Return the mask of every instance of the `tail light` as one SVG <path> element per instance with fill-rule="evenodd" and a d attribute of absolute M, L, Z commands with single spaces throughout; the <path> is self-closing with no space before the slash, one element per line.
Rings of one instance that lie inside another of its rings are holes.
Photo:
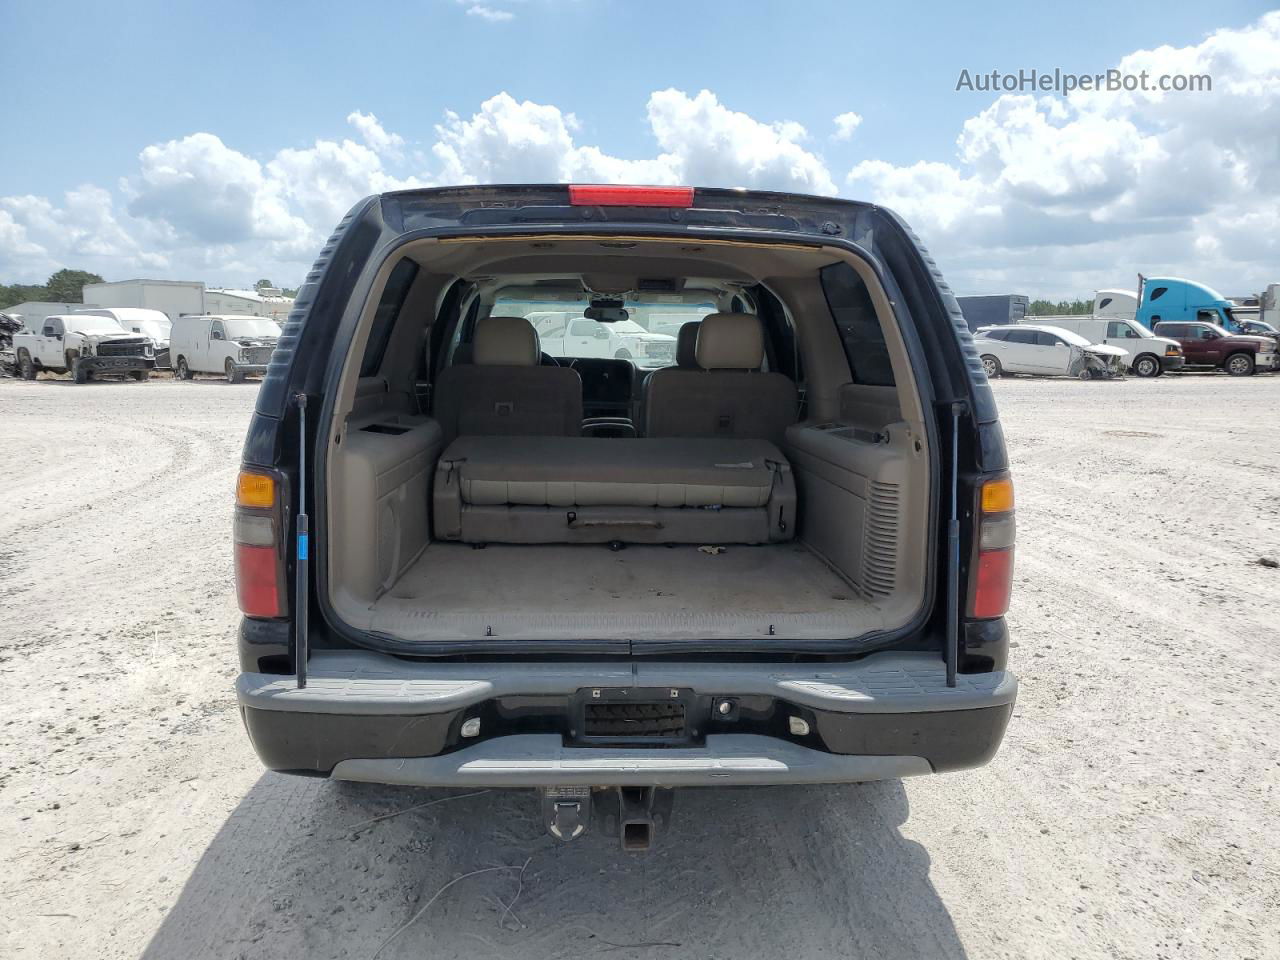
<path fill-rule="evenodd" d="M 1012 481 L 1007 475 L 986 480 L 979 489 L 977 519 L 977 559 L 971 580 L 968 616 L 977 619 L 989 619 L 1003 616 L 1007 611 L 1011 593 L 1015 536 L 1014 493 Z"/>
<path fill-rule="evenodd" d="M 282 483 L 279 475 L 266 471 L 245 469 L 240 472 L 237 482 L 234 521 L 234 550 L 237 596 L 240 609 L 246 616 L 258 618 L 278 618 L 287 615 L 287 593 L 285 589 L 285 569 Z"/>
<path fill-rule="evenodd" d="M 694 187 L 627 186 L 623 185 L 569 185 L 570 204 L 576 206 L 609 206 L 690 208 L 693 204 Z"/>

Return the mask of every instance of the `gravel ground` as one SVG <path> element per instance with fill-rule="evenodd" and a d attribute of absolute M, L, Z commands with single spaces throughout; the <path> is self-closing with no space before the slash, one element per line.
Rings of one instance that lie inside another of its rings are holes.
<path fill-rule="evenodd" d="M 348 785 L 262 773 L 233 707 L 235 606 L 229 558 L 230 490 L 256 387 L 213 383 L 0 383 L 0 425 L 9 507 L 0 518 L 0 824 L 3 957 L 30 958 L 369 957 L 416 913 L 418 918 L 382 949 L 379 957 L 856 958 L 1273 958 L 1280 954 L 1280 687 L 1277 657 L 1280 572 L 1255 561 L 1280 555 L 1280 449 L 1275 436 L 1280 377 L 1189 376 L 1113 383 L 1012 379 L 995 384 L 1017 473 L 1020 530 L 1016 593 L 1010 617 L 1023 690 L 1002 751 L 990 766 L 963 774 L 862 786 L 684 791 L 673 827 L 649 856 L 626 857 L 599 835 L 560 847 L 543 833 L 532 794 L 489 792 L 479 795 Z"/>

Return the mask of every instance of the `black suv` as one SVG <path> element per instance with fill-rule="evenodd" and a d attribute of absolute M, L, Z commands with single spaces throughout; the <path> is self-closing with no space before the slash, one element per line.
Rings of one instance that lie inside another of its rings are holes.
<path fill-rule="evenodd" d="M 400 784 L 539 788 L 550 832 L 570 840 L 599 819 L 630 849 L 646 848 L 676 786 L 864 781 L 975 767 L 994 755 L 1011 713 L 1018 683 L 1006 667 L 1014 530 L 1012 482 L 994 402 L 962 314 L 931 259 L 898 216 L 870 204 L 794 195 L 703 188 L 553 185 L 457 187 L 392 193 L 362 200 L 338 226 L 302 287 L 260 390 L 237 488 L 235 552 L 241 622 L 238 697 L 248 732 L 265 765 L 281 772 Z"/>

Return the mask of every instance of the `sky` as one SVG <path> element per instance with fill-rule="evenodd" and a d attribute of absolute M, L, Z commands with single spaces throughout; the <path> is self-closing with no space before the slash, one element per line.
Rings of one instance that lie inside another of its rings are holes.
<path fill-rule="evenodd" d="M 39 283 L 59 267 L 90 269 L 111 280 L 141 276 L 243 286 L 265 277 L 295 287 L 333 226 L 359 197 L 386 189 L 477 182 L 647 182 L 776 189 L 870 200 L 896 209 L 916 229 L 959 294 L 1020 293 L 1049 298 L 1089 296 L 1096 287 L 1134 286 L 1137 273 L 1188 276 L 1235 296 L 1280 280 L 1280 13 L 1262 4 L 1020 3 L 952 4 L 721 0 L 389 0 L 385 2 L 81 2 L 0 0 L 0 31 L 8 68 L 0 88 L 0 283 Z M 992 90 L 977 77 L 1030 71 L 1211 77 L 1209 92 Z"/>

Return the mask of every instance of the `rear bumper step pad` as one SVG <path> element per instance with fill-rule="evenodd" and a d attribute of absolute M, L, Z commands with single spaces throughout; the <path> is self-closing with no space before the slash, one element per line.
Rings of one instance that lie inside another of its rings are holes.
<path fill-rule="evenodd" d="M 402 759 L 353 759 L 337 763 L 332 773 L 333 778 L 421 786 L 536 787 L 546 785 L 577 786 L 630 786 L 755 785 L 852 782 L 896 778 L 931 773 L 930 764 L 922 758 L 897 756 L 838 756 L 768 737 L 730 734 L 708 737 L 704 748 L 650 750 L 566 747 L 554 735 L 523 735 L 503 737 L 440 756 Z"/>

